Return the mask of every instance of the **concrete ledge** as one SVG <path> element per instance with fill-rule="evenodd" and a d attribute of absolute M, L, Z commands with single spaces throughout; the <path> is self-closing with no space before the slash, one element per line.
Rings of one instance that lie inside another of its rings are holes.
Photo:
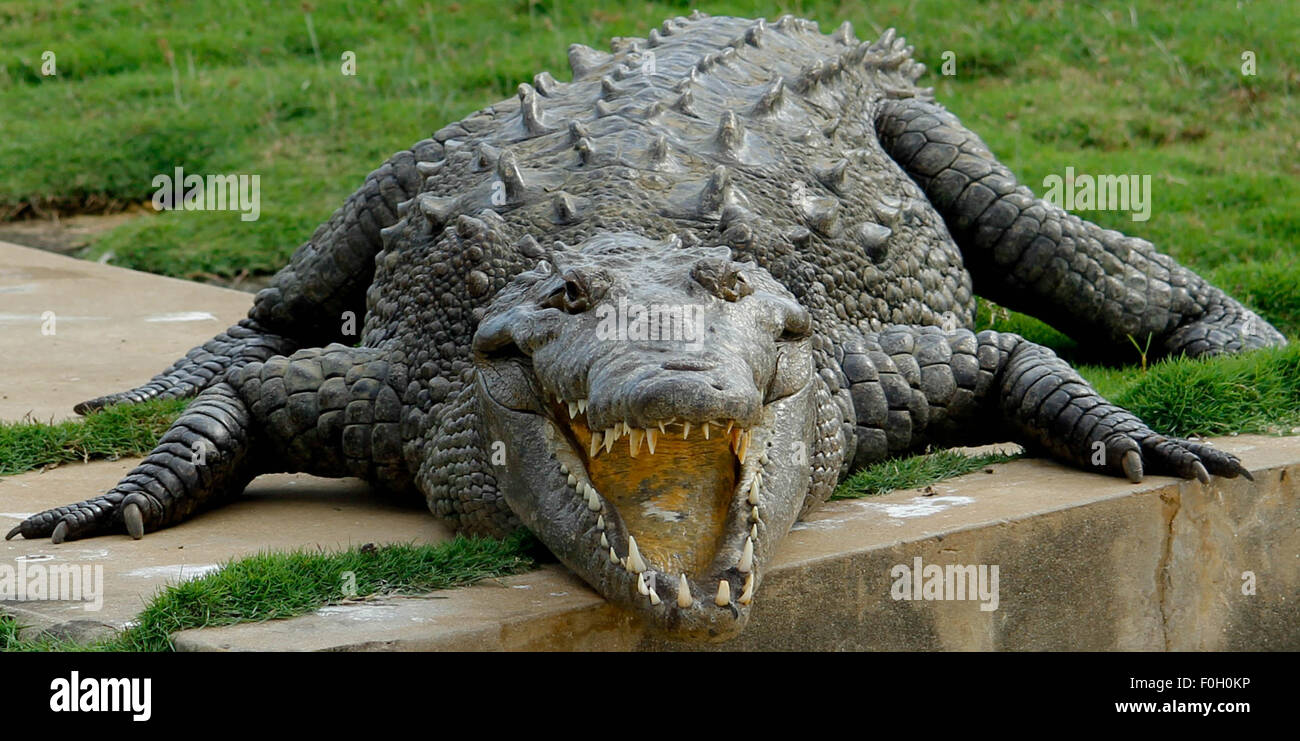
<path fill-rule="evenodd" d="M 677 645 L 642 633 L 630 617 L 611 607 L 575 577 L 556 565 L 510 579 L 416 598 L 390 598 L 330 607 L 290 620 L 189 631 L 177 635 L 177 648 L 189 651 L 256 650 L 1300 650 L 1300 438 L 1242 436 L 1217 440 L 1215 444 L 1244 458 L 1257 481 L 1214 479 L 1209 486 L 1153 476 L 1140 485 L 1073 471 L 1043 460 L 1019 461 L 937 484 L 933 497 L 912 491 L 825 506 L 788 536 L 759 591 L 751 623 L 737 640 L 705 646 Z M 999 600 L 996 610 L 982 611 L 977 601 L 892 600 L 893 566 L 925 563 L 999 566 Z M 1249 573 L 1253 575 L 1254 595 L 1243 594 Z"/>

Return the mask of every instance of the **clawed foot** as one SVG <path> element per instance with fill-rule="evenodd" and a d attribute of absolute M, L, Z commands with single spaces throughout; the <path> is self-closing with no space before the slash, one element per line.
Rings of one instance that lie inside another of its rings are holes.
<path fill-rule="evenodd" d="M 1211 474 L 1231 478 L 1239 475 L 1253 482 L 1253 477 L 1237 457 L 1204 443 L 1152 434 L 1138 439 L 1126 433 L 1118 432 L 1105 439 L 1106 457 L 1109 467 L 1134 482 L 1140 482 L 1146 473 L 1166 474 L 1187 479 L 1195 478 L 1204 484 L 1209 484 Z"/>
<path fill-rule="evenodd" d="M 123 528 L 132 538 L 139 539 L 143 537 L 147 525 L 153 518 L 146 514 L 154 511 L 147 497 L 139 493 L 124 494 L 116 490 L 99 497 L 76 504 L 51 509 L 31 516 L 7 533 L 4 539 L 9 540 L 20 534 L 28 541 L 48 536 L 55 545 L 66 541 L 107 534 Z"/>

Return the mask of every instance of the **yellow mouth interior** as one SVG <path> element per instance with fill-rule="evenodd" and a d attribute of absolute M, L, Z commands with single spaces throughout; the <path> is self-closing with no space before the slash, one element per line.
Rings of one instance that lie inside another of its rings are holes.
<path fill-rule="evenodd" d="M 608 450 L 602 445 L 594 457 L 590 456 L 592 431 L 587 428 L 585 413 L 570 420 L 567 413 L 559 417 L 566 422 L 589 479 L 600 495 L 612 504 L 652 569 L 678 574 L 701 575 L 707 571 L 722 542 L 729 506 L 735 493 L 740 464 L 725 429 L 715 427 L 707 441 L 700 426 L 692 427 L 687 438 L 683 439 L 685 429 L 681 423 L 666 424 L 663 432 L 653 428 L 654 450 L 651 454 L 645 431 L 624 431 Z M 632 450 L 633 440 L 639 443 L 635 455 Z"/>

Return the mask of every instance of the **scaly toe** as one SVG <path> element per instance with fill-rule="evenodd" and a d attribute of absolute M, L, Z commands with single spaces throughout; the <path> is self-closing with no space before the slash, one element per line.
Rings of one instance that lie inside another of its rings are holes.
<path fill-rule="evenodd" d="M 1136 450 L 1129 450 L 1124 455 L 1122 462 L 1122 467 L 1125 474 L 1131 482 L 1138 483 L 1142 481 L 1144 473 L 1141 455 Z"/>
<path fill-rule="evenodd" d="M 138 540 L 142 538 L 144 534 L 144 526 L 140 509 L 136 503 L 132 502 L 125 505 L 123 509 L 123 517 L 128 534 L 134 539 Z"/>

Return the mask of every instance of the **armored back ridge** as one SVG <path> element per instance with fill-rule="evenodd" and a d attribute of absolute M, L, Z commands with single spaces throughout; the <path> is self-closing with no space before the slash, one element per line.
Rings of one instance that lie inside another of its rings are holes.
<path fill-rule="evenodd" d="M 767 563 L 792 524 L 857 466 L 924 447 L 1012 440 L 1064 462 L 1138 480 L 1149 471 L 1196 477 L 1248 475 L 1235 458 L 1198 442 L 1166 438 L 1100 397 L 1053 352 L 1010 334 L 972 331 L 975 291 L 1042 316 L 1094 348 L 1126 346 L 1129 334 L 1150 333 L 1159 353 L 1228 353 L 1286 341 L 1268 324 L 1146 242 L 1097 227 L 1035 197 L 917 81 L 924 69 L 893 31 L 864 44 L 846 23 L 830 35 L 789 15 L 773 23 L 699 15 L 667 21 L 645 39 L 615 39 L 610 53 L 571 46 L 572 82 L 540 73 L 513 98 L 484 109 L 391 157 L 296 253 L 242 321 L 140 388 L 87 402 L 79 410 L 154 397 L 198 396 L 143 464 L 103 497 L 34 515 L 9 534 L 60 541 L 124 528 L 136 538 L 237 493 L 256 475 L 277 470 L 359 477 L 400 494 L 425 497 L 431 510 L 461 531 L 501 536 L 523 525 L 605 597 L 680 638 L 722 639 L 743 628 Z M 361 344 L 351 348 L 332 320 L 348 310 L 365 316 Z M 188 461 L 195 443 L 212 450 L 201 470 Z"/>

